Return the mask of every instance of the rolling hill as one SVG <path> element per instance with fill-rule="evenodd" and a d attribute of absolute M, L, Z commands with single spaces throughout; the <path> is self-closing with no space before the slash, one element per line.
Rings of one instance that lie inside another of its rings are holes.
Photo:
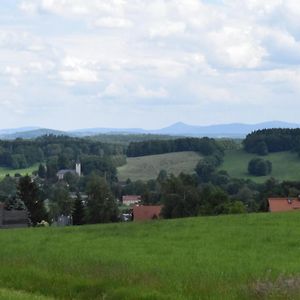
<path fill-rule="evenodd" d="M 194 152 L 177 152 L 175 153 L 171 153 L 156 155 L 143 156 L 141 157 L 127 158 L 127 164 L 118 168 L 118 176 L 119 180 L 124 181 L 129 178 L 133 181 L 138 180 L 146 180 L 155 179 L 158 175 L 161 170 L 165 170 L 169 173 L 173 173 L 175 175 L 179 175 L 179 173 L 183 172 L 188 174 L 193 173 L 195 168 L 201 157 L 198 153 Z"/>
<path fill-rule="evenodd" d="M 255 154 L 245 152 L 245 151 L 241 149 L 239 150 L 230 150 L 225 152 L 224 163 L 218 168 L 221 170 L 226 170 L 231 177 L 249 179 L 259 183 L 265 182 L 268 178 L 273 177 L 281 181 L 286 180 L 291 180 L 300 181 L 300 159 L 297 153 L 293 153 L 288 151 L 284 152 L 271 153 L 266 156 L 259 156 Z M 248 166 L 248 162 L 252 159 L 258 157 L 269 160 L 272 164 L 272 172 L 270 175 L 257 177 L 248 174 L 247 170 Z"/>
<path fill-rule="evenodd" d="M 0 231 L 1 246 L 0 251 L 0 299 L 77 299 L 152 300 L 235 299 L 251 300 L 268 299 L 299 299 L 300 285 L 300 262 L 297 254 L 300 249 L 299 212 L 276 214 L 265 213 L 233 216 L 203 217 L 141 223 L 114 224 L 58 228 L 37 228 Z"/>

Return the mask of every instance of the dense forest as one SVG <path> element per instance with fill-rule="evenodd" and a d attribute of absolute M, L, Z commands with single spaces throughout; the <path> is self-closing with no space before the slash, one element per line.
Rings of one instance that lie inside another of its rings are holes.
<path fill-rule="evenodd" d="M 93 136 L 87 137 L 86 138 L 93 141 L 98 141 L 104 143 L 115 144 L 119 144 L 127 146 L 131 143 L 134 142 L 139 142 L 148 141 L 159 140 L 157 141 L 164 140 L 171 140 L 180 138 L 177 136 L 166 135 L 152 134 L 120 134 L 114 133 L 116 134 L 98 134 Z"/>
<path fill-rule="evenodd" d="M 0 141 L 0 167 L 5 167 L 15 169 L 26 168 L 34 164 L 39 163 L 47 165 L 47 175 L 50 177 L 56 177 L 56 172 L 60 169 L 70 169 L 74 168 L 75 160 L 81 160 L 83 167 L 83 173 L 88 174 L 96 170 L 103 172 L 109 172 L 113 177 L 117 177 L 115 167 L 121 163 L 125 163 L 125 147 L 115 144 L 108 144 L 92 140 L 62 136 L 47 135 L 33 140 L 27 140 L 17 139 L 13 141 Z"/>
<path fill-rule="evenodd" d="M 189 151 L 193 151 L 198 152 L 204 155 L 211 155 L 216 152 L 222 152 L 223 148 L 213 139 L 205 137 L 203 138 L 181 138 L 173 140 L 154 140 L 138 142 L 133 142 L 129 144 L 127 151 L 127 157 L 133 157 L 149 155 L 168 153 L 174 152 Z"/>
<path fill-rule="evenodd" d="M 256 153 L 260 155 L 266 155 L 270 152 L 289 151 L 295 151 L 299 152 L 300 148 L 300 128 L 294 129 L 283 129 L 278 128 L 274 129 L 267 129 L 255 131 L 250 134 L 248 134 L 243 142 L 244 147 L 246 151 L 252 153 Z"/>

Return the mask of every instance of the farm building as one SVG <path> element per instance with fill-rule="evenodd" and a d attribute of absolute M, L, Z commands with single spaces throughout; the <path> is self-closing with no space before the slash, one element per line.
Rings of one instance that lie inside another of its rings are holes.
<path fill-rule="evenodd" d="M 291 211 L 295 210 L 300 209 L 300 198 L 270 198 L 268 199 L 269 207 L 269 211 L 272 212 L 278 212 Z"/>
<path fill-rule="evenodd" d="M 126 195 L 122 196 L 122 202 L 124 205 L 128 205 L 129 207 L 129 205 L 138 204 L 140 201 L 141 203 L 141 196 L 139 195 Z"/>
<path fill-rule="evenodd" d="M 28 225 L 28 214 L 26 210 L 6 210 L 3 203 L 0 203 L 0 228 L 12 228 L 27 227 Z"/>
<path fill-rule="evenodd" d="M 146 206 L 140 205 L 142 206 L 135 206 L 133 209 L 133 221 L 138 221 L 151 220 L 160 218 L 161 210 L 162 210 L 162 206 Z"/>

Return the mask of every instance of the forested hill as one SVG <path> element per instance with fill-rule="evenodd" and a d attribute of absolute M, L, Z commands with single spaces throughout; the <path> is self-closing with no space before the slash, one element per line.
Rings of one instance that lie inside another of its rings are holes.
<path fill-rule="evenodd" d="M 270 152 L 289 151 L 291 150 L 299 152 L 300 148 L 300 128 L 292 129 L 275 128 L 273 129 L 267 129 L 255 131 L 250 134 L 249 133 L 243 143 L 246 151 L 252 153 L 256 153 L 261 155 L 265 155 Z"/>
<path fill-rule="evenodd" d="M 70 168 L 74 164 L 75 160 L 79 159 L 83 161 L 95 160 L 113 155 L 119 155 L 124 153 L 125 149 L 124 146 L 108 144 L 80 138 L 74 138 L 63 136 L 48 135 L 32 140 L 27 140 L 17 139 L 13 141 L 0 141 L 0 166 L 16 169 L 21 168 L 25 168 L 36 163 L 46 162 L 48 163 L 53 162 L 59 168 Z"/>

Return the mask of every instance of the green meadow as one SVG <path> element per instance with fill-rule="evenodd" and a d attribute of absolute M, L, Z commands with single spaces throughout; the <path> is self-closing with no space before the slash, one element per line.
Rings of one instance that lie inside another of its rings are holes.
<path fill-rule="evenodd" d="M 196 166 L 199 161 L 202 157 L 198 153 L 186 151 L 187 152 L 179 152 L 163 154 L 129 158 L 127 158 L 127 164 L 118 168 L 118 176 L 119 180 L 126 181 L 129 177 L 132 181 L 139 180 L 147 180 L 154 179 L 158 176 L 159 172 L 163 169 L 169 173 L 173 173 L 174 175 L 178 175 L 182 172 L 190 174 L 193 173 Z"/>
<path fill-rule="evenodd" d="M 185 219 L 155 221 L 142 223 L 125 223 L 62 228 L 38 228 L 7 230 L 0 231 L 0 299 L 114 299 L 118 300 L 127 299 L 246 299 L 300 299 L 300 261 L 298 255 L 300 251 L 300 232 L 299 228 L 300 216 L 298 212 L 273 214 L 267 213 L 229 216 L 189 218 Z"/>
<path fill-rule="evenodd" d="M 22 175 L 31 175 L 32 173 L 33 172 L 38 170 L 38 164 L 36 164 L 28 168 L 22 169 L 13 169 L 0 167 L 0 180 L 8 174 L 11 176 L 13 176 L 17 173 Z"/>
<path fill-rule="evenodd" d="M 239 150 L 230 150 L 225 152 L 224 163 L 218 168 L 221 170 L 226 170 L 231 177 L 249 179 L 259 183 L 265 182 L 268 178 L 273 177 L 281 181 L 286 180 L 293 180 L 300 181 L 300 158 L 297 153 L 289 152 L 280 152 L 268 154 L 267 156 L 259 156 L 255 154 L 248 153 L 241 149 Z M 248 162 L 252 159 L 258 157 L 266 159 L 272 162 L 272 173 L 267 176 L 256 177 L 248 174 L 247 170 L 248 166 Z"/>

